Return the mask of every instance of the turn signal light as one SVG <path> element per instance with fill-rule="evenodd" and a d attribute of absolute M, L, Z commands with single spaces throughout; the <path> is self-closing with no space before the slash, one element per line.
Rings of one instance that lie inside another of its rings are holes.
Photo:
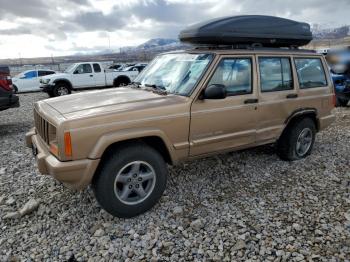
<path fill-rule="evenodd" d="M 65 132 L 64 135 L 64 140 L 65 150 L 64 150 L 66 158 L 67 157 L 71 157 L 72 155 L 72 150 L 71 137 L 70 132 Z"/>

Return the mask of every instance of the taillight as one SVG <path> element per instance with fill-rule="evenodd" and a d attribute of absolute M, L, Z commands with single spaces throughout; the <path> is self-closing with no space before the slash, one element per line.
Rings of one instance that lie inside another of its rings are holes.
<path fill-rule="evenodd" d="M 12 91 L 12 80 L 9 76 L 5 77 L 1 77 L 0 75 L 0 88 L 1 86 L 4 90 L 8 91 Z"/>
<path fill-rule="evenodd" d="M 336 107 L 336 97 L 335 93 L 333 93 L 332 100 L 333 107 Z"/>

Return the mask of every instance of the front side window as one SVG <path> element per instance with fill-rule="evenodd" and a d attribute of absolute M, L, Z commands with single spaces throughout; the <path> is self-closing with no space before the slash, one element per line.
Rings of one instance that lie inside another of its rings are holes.
<path fill-rule="evenodd" d="M 269 57 L 259 57 L 260 84 L 261 92 L 265 92 L 280 91 L 289 90 L 293 89 L 293 80 L 291 68 L 290 59 L 289 58 Z"/>
<path fill-rule="evenodd" d="M 96 73 L 97 73 L 101 72 L 101 68 L 99 64 L 94 63 L 93 66 L 95 74 Z"/>
<path fill-rule="evenodd" d="M 295 58 L 295 64 L 298 76 L 299 84 L 300 88 L 303 89 L 317 87 L 322 87 L 327 86 L 327 82 L 323 66 L 320 58 Z"/>
<path fill-rule="evenodd" d="M 212 54 L 201 54 L 179 53 L 173 53 L 171 54 L 167 54 L 161 55 L 154 59 L 146 69 L 141 72 L 134 82 L 138 82 L 141 86 L 153 86 L 157 88 L 165 90 L 169 93 L 187 96 L 190 95 L 193 89 L 205 71 L 207 67 L 212 60 L 213 56 Z"/>
<path fill-rule="evenodd" d="M 81 64 L 76 68 L 75 73 L 78 74 L 92 73 L 92 68 L 90 64 Z"/>
<path fill-rule="evenodd" d="M 226 86 L 227 95 L 233 95 L 248 94 L 252 92 L 252 73 L 251 58 L 226 58 L 221 60 L 216 69 L 211 79 L 208 84 L 208 86 L 214 84 L 218 84 Z"/>

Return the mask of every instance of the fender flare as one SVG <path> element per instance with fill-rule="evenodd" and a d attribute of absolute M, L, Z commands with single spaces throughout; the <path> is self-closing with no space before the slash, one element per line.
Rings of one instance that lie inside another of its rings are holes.
<path fill-rule="evenodd" d="M 129 140 L 135 140 L 150 137 L 157 137 L 161 139 L 164 143 L 167 149 L 172 162 L 177 162 L 177 158 L 175 153 L 175 149 L 173 145 L 169 139 L 164 132 L 158 129 L 148 128 L 143 128 L 141 129 L 128 129 L 120 130 L 116 132 L 107 133 L 100 137 L 88 156 L 89 159 L 97 159 L 101 158 L 108 147 L 113 144 Z"/>
<path fill-rule="evenodd" d="M 129 76 L 125 75 L 121 75 L 117 76 L 117 77 L 113 79 L 113 86 L 114 84 L 118 79 L 123 78 L 130 80 L 128 81 L 131 82 L 131 80 Z"/>
<path fill-rule="evenodd" d="M 284 123 L 284 127 L 281 134 L 282 135 L 292 120 L 298 117 L 305 115 L 313 115 L 315 118 L 316 129 L 319 130 L 319 126 L 318 113 L 316 108 L 301 108 L 292 112 L 285 121 Z"/>
<path fill-rule="evenodd" d="M 72 85 L 71 81 L 65 78 L 57 78 L 59 79 L 55 79 L 53 82 L 53 83 L 55 86 L 57 82 L 63 82 L 67 83 L 70 89 L 73 89 L 73 85 Z"/>

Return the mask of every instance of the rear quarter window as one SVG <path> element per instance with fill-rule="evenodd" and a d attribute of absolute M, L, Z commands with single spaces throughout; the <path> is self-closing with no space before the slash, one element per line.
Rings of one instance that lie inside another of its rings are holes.
<path fill-rule="evenodd" d="M 327 82 L 322 62 L 320 58 L 295 58 L 294 60 L 297 72 L 299 84 L 300 88 L 303 89 L 319 87 L 323 87 L 327 86 Z"/>

